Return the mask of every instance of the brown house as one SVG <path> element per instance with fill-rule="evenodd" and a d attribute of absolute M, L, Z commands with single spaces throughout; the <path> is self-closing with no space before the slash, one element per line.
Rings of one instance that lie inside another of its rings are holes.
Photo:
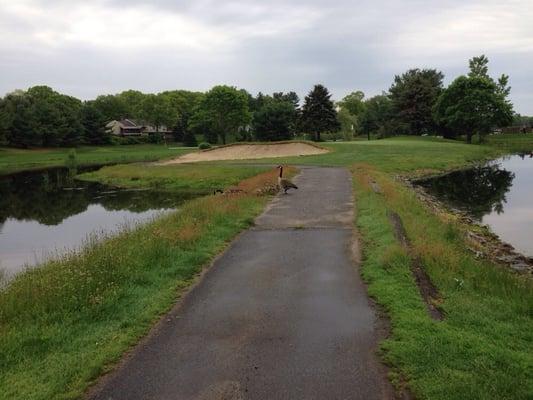
<path fill-rule="evenodd" d="M 106 124 L 106 130 L 112 134 L 118 136 L 138 136 L 155 134 L 157 133 L 166 135 L 170 135 L 171 131 L 165 126 L 161 126 L 156 129 L 156 128 L 150 125 L 138 123 L 131 119 L 123 119 L 121 120 L 113 120 Z"/>

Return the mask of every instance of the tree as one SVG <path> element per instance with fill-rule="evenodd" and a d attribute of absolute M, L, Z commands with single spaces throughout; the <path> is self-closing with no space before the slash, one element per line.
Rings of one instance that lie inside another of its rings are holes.
<path fill-rule="evenodd" d="M 94 105 L 100 112 L 103 116 L 106 123 L 113 120 L 119 120 L 128 117 L 128 107 L 124 100 L 120 96 L 110 95 L 102 95 L 97 97 L 94 101 Z"/>
<path fill-rule="evenodd" d="M 94 104 L 94 102 L 88 101 L 83 104 L 81 115 L 81 121 L 83 128 L 83 136 L 85 144 L 98 145 L 110 143 L 110 134 L 106 131 L 104 118 L 102 114 Z"/>
<path fill-rule="evenodd" d="M 167 97 L 161 94 L 157 95 L 153 94 L 146 95 L 141 104 L 141 118 L 154 126 L 157 132 L 161 126 L 167 126 L 173 123 L 171 106 Z"/>
<path fill-rule="evenodd" d="M 228 135 L 236 133 L 240 127 L 244 126 L 250 122 L 251 116 L 248 110 L 248 97 L 242 92 L 233 87 L 223 85 L 213 87 L 202 99 L 191 121 L 192 127 L 202 127 L 217 134 L 224 145 Z"/>
<path fill-rule="evenodd" d="M 122 118 L 122 117 L 126 118 L 137 119 L 141 118 L 142 112 L 142 104 L 146 96 L 145 94 L 139 91 L 135 90 L 128 90 L 120 93 L 115 96 L 118 100 L 121 108 L 122 106 L 125 114 L 120 117 L 114 119 Z"/>
<path fill-rule="evenodd" d="M 406 126 L 409 134 L 419 135 L 433 133 L 435 129 L 432 112 L 433 107 L 442 91 L 442 82 L 444 75 L 440 72 L 434 69 L 412 69 L 399 76 L 395 76 L 394 82 L 389 91 L 392 102 L 393 112 L 399 123 Z"/>
<path fill-rule="evenodd" d="M 506 99 L 511 89 L 507 87 L 508 77 L 503 74 L 497 82 L 488 76 L 488 60 L 484 55 L 470 60 L 470 66 L 471 70 L 468 76 L 461 76 L 454 80 L 440 96 L 434 108 L 434 116 L 436 121 L 459 134 L 466 134 L 467 143 L 471 143 L 473 135 L 478 134 L 480 139 L 492 129 L 496 127 L 506 126 L 512 122 L 513 114 L 513 105 Z"/>
<path fill-rule="evenodd" d="M 341 101 L 337 102 L 338 109 L 338 118 L 341 128 L 342 133 L 344 134 L 345 138 L 349 140 L 353 138 L 353 134 L 359 129 L 359 121 L 361 116 L 365 110 L 364 93 L 361 91 L 355 91 L 344 97 Z"/>
<path fill-rule="evenodd" d="M 174 90 L 172 91 L 167 91 L 160 93 L 160 95 L 167 98 L 170 106 L 169 124 L 172 128 L 172 134 L 175 141 L 183 141 L 186 134 L 188 134 L 190 119 L 203 96 L 203 93 L 183 90 Z"/>
<path fill-rule="evenodd" d="M 287 101 L 274 98 L 270 98 L 259 110 L 254 113 L 252 125 L 257 139 L 261 141 L 267 141 L 286 140 L 291 138 L 294 126 L 296 115 L 296 111 L 292 103 Z"/>
<path fill-rule="evenodd" d="M 320 137 L 321 133 L 330 132 L 335 132 L 340 129 L 340 125 L 337 119 L 335 108 L 329 92 L 323 85 L 317 84 L 314 87 L 305 98 L 301 116 L 302 128 L 313 134 L 315 141 L 321 141 Z"/>
<path fill-rule="evenodd" d="M 24 148 L 41 145 L 42 139 L 41 135 L 33 130 L 33 117 L 31 99 L 22 91 L 16 91 L 5 96 L 1 103 L 0 118 L 2 129 L 4 131 L 5 139 L 10 146 Z"/>
<path fill-rule="evenodd" d="M 383 93 L 383 94 L 372 97 L 365 101 L 365 108 L 359 119 L 360 128 L 362 133 L 366 134 L 369 141 L 372 134 L 382 137 L 393 135 L 397 129 L 397 125 L 392 116 L 392 102 L 387 94 Z"/>

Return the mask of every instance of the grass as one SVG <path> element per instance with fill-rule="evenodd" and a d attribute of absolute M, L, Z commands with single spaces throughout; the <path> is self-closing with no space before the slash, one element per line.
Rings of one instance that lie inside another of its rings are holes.
<path fill-rule="evenodd" d="M 98 146 L 84 146 L 76 148 L 76 161 L 78 166 L 100 165 L 104 164 L 121 163 L 126 163 L 140 161 L 151 161 L 178 156 L 191 151 L 191 148 L 170 148 L 160 144 L 148 144 L 150 145 Z M 67 160 L 70 149 L 66 148 L 62 148 L 38 149 L 28 150 L 0 147 L 0 175 L 31 169 L 39 169 L 51 167 L 64 166 Z"/>
<path fill-rule="evenodd" d="M 224 196 L 208 196 L 190 201 L 179 210 L 146 225 L 127 230 L 116 236 L 90 242 L 80 251 L 17 276 L 0 294 L 0 399 L 73 399 L 81 397 L 91 381 L 110 368 L 126 350 L 146 334 L 157 319 L 175 303 L 176 299 L 214 255 L 219 253 L 238 232 L 249 226 L 268 201 L 268 197 L 245 194 Z M 250 191 L 272 180 L 275 176 L 270 171 L 242 182 L 240 186 Z"/>
<path fill-rule="evenodd" d="M 299 164 L 329 166 L 350 166 L 356 163 L 368 163 L 388 172 L 403 172 L 416 170 L 439 171 L 460 167 L 470 162 L 498 157 L 503 151 L 490 146 L 468 145 L 460 142 L 433 138 L 402 137 L 388 139 L 367 141 L 341 142 L 331 142 L 321 143 L 321 146 L 328 148 L 332 151 L 326 154 L 294 157 L 261 159 L 260 162 Z M 256 160 L 238 160 L 231 163 L 253 164 L 259 162 Z"/>
<path fill-rule="evenodd" d="M 363 238 L 364 260 L 361 273 L 368 284 L 369 294 L 386 309 L 392 324 L 391 337 L 381 345 L 385 361 L 393 367 L 392 378 L 399 386 L 407 382 L 415 397 L 421 399 L 530 399 L 533 392 L 533 285 L 531 280 L 511 273 L 505 269 L 485 261 L 478 261 L 464 247 L 463 228 L 450 220 L 433 215 L 416 198 L 414 193 L 392 179 L 390 175 L 367 165 L 361 165 L 354 169 L 355 192 L 358 213 L 357 225 Z M 441 307 L 445 313 L 445 320 L 439 323 L 429 317 L 410 272 L 410 258 L 394 239 L 391 225 L 386 216 L 386 210 L 393 210 L 401 216 L 416 253 L 421 257 L 427 273 L 438 288 L 444 300 Z M 377 181 L 384 194 L 375 194 L 368 183 L 371 179 Z"/>
<path fill-rule="evenodd" d="M 353 169 L 357 210 L 357 225 L 362 235 L 364 256 L 362 272 L 370 294 L 388 313 L 392 325 L 391 337 L 381 345 L 382 357 L 392 367 L 391 378 L 397 385 L 407 385 L 419 399 L 529 399 L 533 390 L 533 289 L 531 281 L 485 261 L 476 260 L 465 248 L 464 227 L 450 218 L 430 213 L 413 193 L 394 179 L 397 174 L 419 175 L 457 168 L 531 146 L 533 135 L 505 135 L 505 139 L 490 137 L 487 145 L 473 145 L 431 138 L 399 138 L 370 141 L 323 143 L 333 151 L 325 155 L 264 159 L 259 162 L 346 166 Z M 157 317 L 166 311 L 203 266 L 239 231 L 245 228 L 266 203 L 266 197 L 238 196 L 211 196 L 187 202 L 182 211 L 105 241 L 90 244 L 84 251 L 22 275 L 0 294 L 0 388 L 0 399 L 78 398 L 88 384 L 120 358 L 121 354 L 147 332 Z M 203 190 L 232 185 L 263 170 L 254 166 L 236 166 L 234 161 L 176 166 L 149 166 L 142 163 L 107 167 L 95 173 L 84 174 L 83 178 L 128 187 L 154 187 L 171 190 Z M 401 216 L 415 252 L 422 260 L 427 273 L 440 291 L 445 319 L 439 323 L 429 318 L 409 269 L 411 259 L 395 241 L 386 211 L 393 210 Z M 274 177 L 269 172 L 245 180 L 240 186 L 251 191 Z M 371 179 L 379 182 L 383 194 L 374 193 L 368 184 Z M 242 160 L 239 164 L 256 164 L 257 160 Z"/>
<path fill-rule="evenodd" d="M 76 177 L 83 180 L 96 181 L 118 187 L 152 188 L 162 190 L 212 191 L 213 189 L 226 187 L 238 184 L 242 180 L 266 171 L 267 167 L 223 165 L 182 164 L 168 165 L 160 165 L 140 163 L 119 165 L 104 167 L 96 171 L 82 174 Z"/>

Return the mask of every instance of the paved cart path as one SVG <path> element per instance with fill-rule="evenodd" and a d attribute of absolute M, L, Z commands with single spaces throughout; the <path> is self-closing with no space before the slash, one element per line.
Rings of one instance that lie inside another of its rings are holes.
<path fill-rule="evenodd" d="M 210 399 L 306 399 L 392 399 L 392 391 L 375 354 L 377 336 L 375 314 L 368 300 L 353 257 L 353 208 L 351 178 L 348 170 L 337 168 L 303 168 L 301 174 L 294 180 L 300 190 L 278 196 L 257 220 L 256 226 L 238 237 L 227 251 L 217 260 L 203 279 L 116 371 L 105 377 L 89 397 L 108 400 Z"/>

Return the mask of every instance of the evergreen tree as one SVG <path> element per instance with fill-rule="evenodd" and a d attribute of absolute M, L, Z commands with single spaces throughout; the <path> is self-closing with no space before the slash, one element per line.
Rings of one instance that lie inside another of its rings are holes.
<path fill-rule="evenodd" d="M 284 100 L 274 99 L 270 98 L 259 110 L 254 113 L 252 124 L 256 138 L 261 141 L 267 141 L 286 140 L 292 137 L 293 126 L 296 118 L 296 111 L 292 103 Z"/>
<path fill-rule="evenodd" d="M 98 145 L 110 143 L 111 139 L 110 135 L 105 128 L 105 120 L 102 114 L 94 104 L 95 103 L 90 101 L 83 104 L 81 115 L 81 121 L 83 128 L 83 139 L 86 144 Z"/>
<path fill-rule="evenodd" d="M 393 112 L 400 125 L 405 126 L 406 132 L 408 134 L 418 135 L 434 133 L 435 129 L 435 125 L 432 114 L 432 109 L 442 91 L 442 86 L 443 74 L 435 69 L 412 69 L 399 76 L 395 76 L 394 82 L 389 91 L 392 102 Z"/>
<path fill-rule="evenodd" d="M 330 98 L 331 96 L 327 89 L 322 85 L 319 84 L 314 86 L 314 87 L 305 98 L 305 101 L 302 110 L 301 121 L 302 119 L 302 128 L 313 134 L 315 141 L 321 141 L 321 133 L 338 131 L 340 128 L 333 102 Z"/>

